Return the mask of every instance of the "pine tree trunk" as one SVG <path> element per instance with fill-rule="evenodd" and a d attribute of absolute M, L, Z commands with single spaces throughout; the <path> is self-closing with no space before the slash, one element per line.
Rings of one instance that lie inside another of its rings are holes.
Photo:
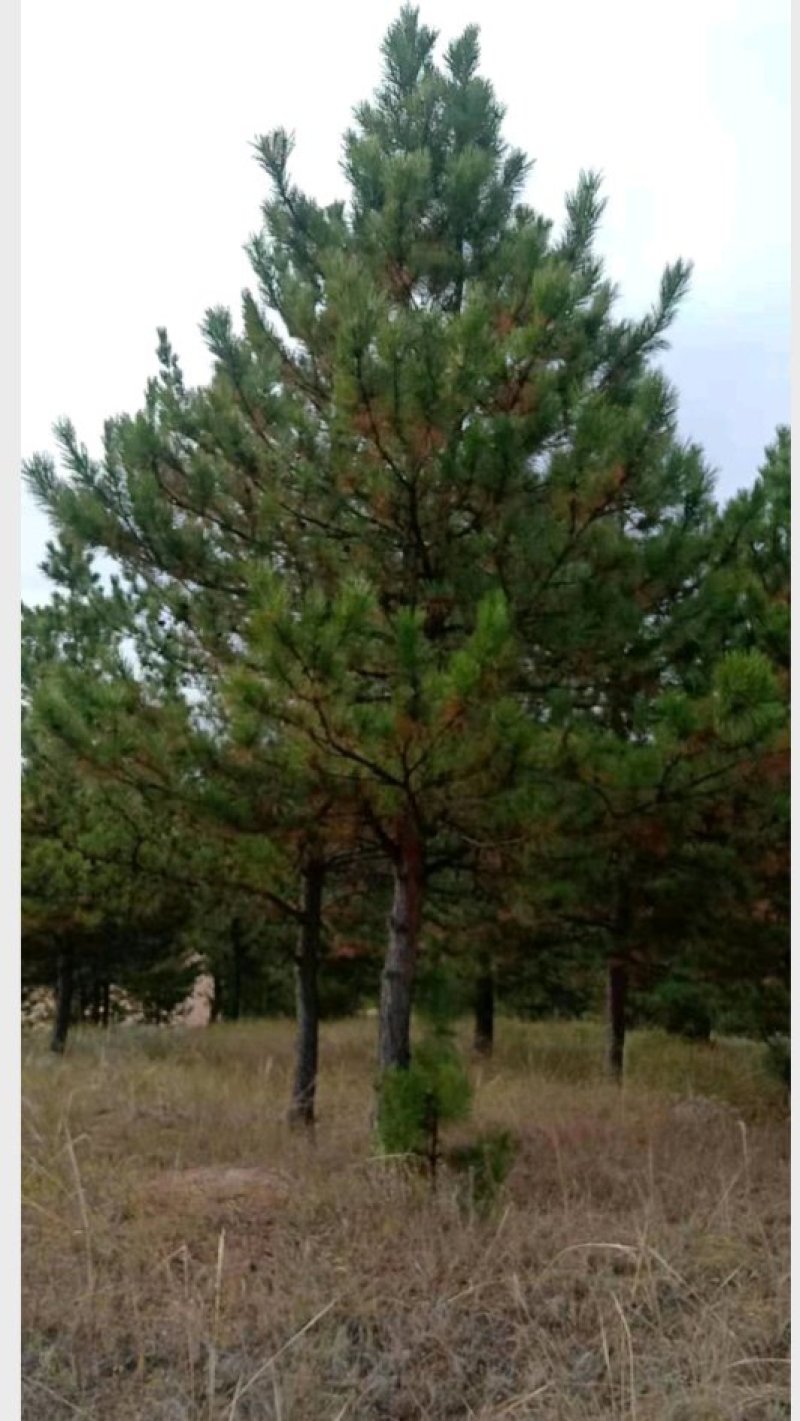
<path fill-rule="evenodd" d="M 626 1011 L 628 988 L 628 967 L 626 961 L 619 957 L 614 957 L 609 960 L 608 971 L 608 1068 L 610 1076 L 616 1083 L 621 1084 L 623 1076 L 626 1029 Z"/>
<path fill-rule="evenodd" d="M 91 1020 L 93 1025 L 99 1026 L 101 1020 L 102 1008 L 102 985 L 99 978 L 94 977 L 92 987 Z"/>
<path fill-rule="evenodd" d="M 410 1035 L 413 984 L 420 935 L 424 882 L 424 868 L 422 846 L 417 830 L 407 822 L 403 829 L 394 871 L 394 892 L 389 924 L 389 937 L 382 979 L 379 1014 L 379 1063 L 382 1071 L 391 1068 L 408 1069 L 411 1060 Z"/>
<path fill-rule="evenodd" d="M 494 982 L 491 963 L 487 957 L 481 961 L 481 969 L 475 985 L 475 1023 L 474 1046 L 475 1052 L 486 1057 L 492 1055 L 494 1036 Z"/>
<path fill-rule="evenodd" d="M 105 980 L 102 985 L 102 999 L 101 1022 L 103 1028 L 108 1029 L 110 1021 L 110 984 L 108 980 Z"/>
<path fill-rule="evenodd" d="M 74 986 L 73 957 L 71 947 L 65 947 L 59 952 L 57 968 L 55 1018 L 53 1034 L 51 1040 L 51 1049 L 57 1053 L 64 1053 L 71 1017 Z"/>
<path fill-rule="evenodd" d="M 295 964 L 296 1010 L 296 1048 L 295 1069 L 289 1113 L 290 1123 L 312 1126 L 315 1118 L 315 1097 L 318 1061 L 319 1017 L 318 970 L 322 920 L 322 899 L 325 871 L 323 863 L 315 860 L 309 863 L 304 872 L 304 913 L 299 932 Z"/>
<path fill-rule="evenodd" d="M 241 1013 L 241 1006 L 243 975 L 243 945 L 241 929 L 241 925 L 238 919 L 234 919 L 231 928 L 232 956 L 232 976 L 230 996 L 227 1012 L 228 1018 L 233 1021 L 238 1020 Z"/>

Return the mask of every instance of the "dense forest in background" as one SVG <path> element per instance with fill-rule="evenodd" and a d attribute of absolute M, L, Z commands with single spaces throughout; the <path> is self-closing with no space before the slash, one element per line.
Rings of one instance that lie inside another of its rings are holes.
<path fill-rule="evenodd" d="M 261 228 L 248 245 L 255 278 L 237 325 L 227 310 L 209 310 L 203 324 L 214 370 L 207 384 L 189 389 L 165 331 L 141 410 L 106 422 L 101 458 L 91 458 L 68 421 L 57 430 L 63 472 L 44 454 L 28 461 L 24 475 L 54 527 L 45 567 L 54 591 L 47 605 L 23 608 L 23 993 L 55 989 L 54 1049 L 63 1049 L 71 1021 L 106 1023 L 134 1000 L 150 1020 L 166 1020 L 202 971 L 214 979 L 214 1018 L 296 1013 L 297 1051 L 291 1117 L 314 1120 L 319 1019 L 378 1006 L 377 1062 L 390 1075 L 410 1068 L 412 1005 L 475 1014 L 475 1048 L 490 1052 L 496 1011 L 532 1017 L 609 1014 L 609 1069 L 622 1076 L 626 1026 L 647 1021 L 701 1039 L 718 1030 L 770 1040 L 788 1033 L 790 431 L 779 429 L 750 488 L 720 507 L 702 451 L 677 437 L 675 395 L 656 364 L 691 273 L 681 261 L 665 270 L 653 307 L 637 321 L 622 318 L 593 242 L 604 209 L 597 177 L 582 173 L 558 227 L 522 200 L 530 162 L 502 140 L 503 109 L 479 69 L 478 31 L 469 26 L 435 64 L 436 35 L 407 7 L 386 35 L 382 87 L 357 109 L 342 152 L 349 199 L 322 208 L 291 181 L 292 138 L 279 129 L 255 145 L 269 184 Z"/>

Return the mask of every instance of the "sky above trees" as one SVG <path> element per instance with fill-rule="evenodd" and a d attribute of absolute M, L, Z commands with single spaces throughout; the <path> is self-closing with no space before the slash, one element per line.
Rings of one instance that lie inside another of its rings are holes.
<path fill-rule="evenodd" d="M 136 405 L 155 367 L 156 326 L 165 324 L 190 380 L 205 379 L 209 364 L 198 326 L 208 305 L 222 303 L 236 310 L 249 272 L 242 244 L 258 225 L 264 185 L 249 145 L 254 135 L 280 123 L 297 133 L 293 170 L 300 185 L 324 202 L 344 194 L 339 142 L 354 104 L 375 85 L 380 38 L 397 10 L 396 0 L 280 7 L 230 0 L 223 12 L 183 2 L 110 7 L 84 0 L 65 8 L 50 0 L 28 0 L 23 31 L 23 453 L 53 446 L 49 427 L 65 412 L 94 451 L 106 417 Z M 789 420 L 789 1 L 681 0 L 663 8 L 622 0 L 600 7 L 585 0 L 520 10 L 512 0 L 428 0 L 423 17 L 449 40 L 468 20 L 480 24 L 484 71 L 508 107 L 506 134 L 536 159 L 525 196 L 542 213 L 558 220 L 581 167 L 602 170 L 608 202 L 600 244 L 627 311 L 644 313 L 665 263 L 682 255 L 696 263 L 692 291 L 682 308 L 664 364 L 681 392 L 681 430 L 704 445 L 723 497 L 752 481 L 776 424 Z M 43 553 L 47 522 L 23 496 L 22 594 L 29 601 L 47 594 L 37 567 Z"/>

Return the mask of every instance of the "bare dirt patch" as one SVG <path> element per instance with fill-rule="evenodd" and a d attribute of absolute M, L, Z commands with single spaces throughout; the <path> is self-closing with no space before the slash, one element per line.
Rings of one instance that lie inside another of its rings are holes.
<path fill-rule="evenodd" d="M 256 1205 L 263 1208 L 269 1206 L 279 1207 L 286 1200 L 290 1187 L 289 1180 L 275 1171 L 260 1167 L 203 1166 L 165 1172 L 152 1178 L 147 1185 L 147 1193 L 157 1203 L 168 1198 L 201 1207 L 238 1202 Z"/>

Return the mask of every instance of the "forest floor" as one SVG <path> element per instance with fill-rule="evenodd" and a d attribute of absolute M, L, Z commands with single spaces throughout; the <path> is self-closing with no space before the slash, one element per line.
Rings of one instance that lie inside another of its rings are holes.
<path fill-rule="evenodd" d="M 35 1031 L 23 1043 L 23 1414 L 28 1421 L 391 1421 L 776 1421 L 789 1416 L 789 1140 L 785 1093 L 765 1075 L 759 1048 L 740 1041 L 697 1047 L 652 1032 L 632 1035 L 626 1087 L 617 1091 L 602 1078 L 602 1028 L 589 1024 L 531 1024 L 499 1020 L 494 1058 L 474 1067 L 475 1117 L 461 1132 L 508 1127 L 520 1141 L 516 1162 L 489 1216 L 474 1216 L 444 1174 L 436 1192 L 398 1163 L 376 1158 L 370 1133 L 375 1021 L 357 1020 L 324 1026 L 317 1124 L 313 1139 L 288 1131 L 284 1118 L 292 1055 L 291 1025 L 266 1021 L 203 1029 L 95 1028 L 77 1032 L 60 1060 Z"/>

